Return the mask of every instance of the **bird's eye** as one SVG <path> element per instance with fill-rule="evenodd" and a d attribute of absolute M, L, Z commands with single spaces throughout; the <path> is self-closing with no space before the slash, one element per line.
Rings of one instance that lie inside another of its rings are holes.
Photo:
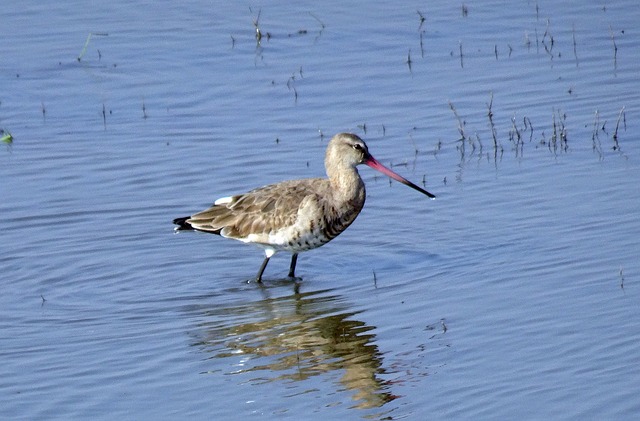
<path fill-rule="evenodd" d="M 354 144 L 352 147 L 356 150 L 362 152 L 364 151 L 364 149 L 362 145 L 358 144 Z"/>

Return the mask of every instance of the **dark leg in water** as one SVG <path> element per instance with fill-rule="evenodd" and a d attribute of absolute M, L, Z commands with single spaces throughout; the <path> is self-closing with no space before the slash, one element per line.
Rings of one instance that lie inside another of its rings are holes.
<path fill-rule="evenodd" d="M 269 261 L 270 257 L 266 257 L 261 266 L 256 277 L 256 282 L 261 283 L 262 283 L 262 276 L 265 269 Z"/>
<path fill-rule="evenodd" d="M 295 269 L 297 261 L 298 255 L 298 253 L 294 253 L 292 256 L 289 273 L 288 276 L 292 278 L 296 277 L 295 276 Z"/>

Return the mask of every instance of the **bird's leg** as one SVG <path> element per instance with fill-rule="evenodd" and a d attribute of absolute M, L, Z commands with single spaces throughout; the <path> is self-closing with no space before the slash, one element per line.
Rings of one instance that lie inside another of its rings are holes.
<path fill-rule="evenodd" d="M 256 282 L 261 283 L 262 283 L 262 276 L 265 269 L 269 261 L 270 257 L 271 256 L 267 256 L 264 260 L 260 268 L 256 277 Z"/>
<path fill-rule="evenodd" d="M 294 278 L 295 276 L 295 269 L 297 261 L 298 255 L 298 253 L 294 253 L 292 256 L 289 273 L 288 275 L 290 278 Z"/>

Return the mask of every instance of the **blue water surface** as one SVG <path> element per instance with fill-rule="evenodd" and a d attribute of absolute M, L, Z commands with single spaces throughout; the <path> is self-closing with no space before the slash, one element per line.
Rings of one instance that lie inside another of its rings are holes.
<path fill-rule="evenodd" d="M 0 282 L 0 418 L 6 419 L 236 419 L 254 415 L 267 419 L 632 419 L 640 410 L 640 304 L 640 203 L 639 90 L 640 37 L 636 28 L 640 10 L 636 2 L 383 2 L 365 6 L 340 2 L 136 2 L 24 1 L 1 8 L 0 47 Z M 364 166 L 360 171 L 367 185 L 367 204 L 355 224 L 329 245 L 299 256 L 297 283 L 286 278 L 289 256 L 276 255 L 267 269 L 263 288 L 250 281 L 263 259 L 260 250 L 209 235 L 173 232 L 171 220 L 208 207 L 215 199 L 285 179 L 323 176 L 323 153 L 331 136 L 344 130 L 359 134 L 380 161 L 439 196 L 432 201 Z"/>

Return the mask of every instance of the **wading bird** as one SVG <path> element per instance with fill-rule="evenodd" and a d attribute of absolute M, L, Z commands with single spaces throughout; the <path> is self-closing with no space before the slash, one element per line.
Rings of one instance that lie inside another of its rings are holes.
<path fill-rule="evenodd" d="M 364 141 L 355 134 L 341 133 L 332 138 L 326 150 L 325 165 L 328 178 L 312 178 L 286 181 L 261 187 L 244 194 L 221 198 L 215 201 L 212 207 L 187 217 L 177 218 L 172 222 L 177 225 L 176 231 L 193 230 L 215 234 L 258 246 L 264 249 L 265 257 L 255 279 L 260 282 L 270 258 L 280 250 L 293 253 L 288 276 L 294 278 L 298 254 L 324 245 L 342 232 L 356 219 L 365 202 L 365 186 L 356 167 L 364 164 L 418 191 L 431 198 L 435 196 L 382 165 L 370 154 Z"/>

